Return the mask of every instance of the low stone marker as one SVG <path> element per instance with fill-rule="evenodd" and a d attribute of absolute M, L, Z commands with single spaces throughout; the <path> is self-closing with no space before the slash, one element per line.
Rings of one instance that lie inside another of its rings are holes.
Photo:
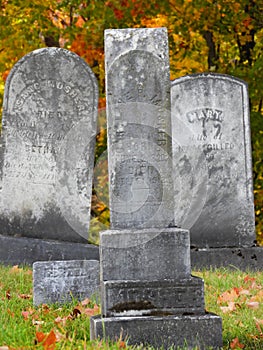
<path fill-rule="evenodd" d="M 87 235 L 89 224 L 92 178 L 97 115 L 98 92 L 96 79 L 90 68 L 79 56 L 66 50 L 57 48 L 45 48 L 32 52 L 24 57 L 14 66 L 7 79 L 4 97 L 2 142 L 4 149 L 0 154 L 3 158 L 1 162 L 0 199 L 0 233 L 6 235 L 48 239 L 75 242 L 87 242 Z"/>
<path fill-rule="evenodd" d="M 63 303 L 72 301 L 72 299 L 76 299 L 80 300 L 91 297 L 98 298 L 99 286 L 99 262 L 95 260 L 76 260 L 72 261 L 61 261 L 35 262 L 33 265 L 33 281 L 34 285 L 33 300 L 34 305 L 39 305 L 45 303 Z"/>
<path fill-rule="evenodd" d="M 43 239 L 43 247 L 40 241 L 41 260 L 62 259 L 64 254 L 57 256 L 49 245 L 48 255 L 43 253 L 46 249 L 45 241 L 67 242 L 62 248 L 67 258 L 82 259 L 82 249 L 86 252 L 85 258 L 89 258 L 89 246 L 77 247 L 68 253 L 68 242 L 72 242 L 87 243 L 90 215 L 91 195 L 97 116 L 98 91 L 96 78 L 88 65 L 77 55 L 64 49 L 54 48 L 44 48 L 30 53 L 24 57 L 13 67 L 6 82 L 3 107 L 2 134 L 0 140 L 0 241 L 2 250 L 9 251 L 7 260 L 0 257 L 2 263 L 18 260 L 17 250 L 22 250 L 30 244 L 30 239 Z M 31 263 L 38 258 L 29 251 L 21 256 L 20 263 Z M 9 236 L 16 249 L 9 249 L 8 242 Z"/>
<path fill-rule="evenodd" d="M 187 344 L 190 349 L 196 346 L 204 349 L 210 346 L 218 349 L 222 344 L 222 325 L 220 317 L 205 312 L 204 306 L 203 279 L 191 277 L 189 231 L 174 227 L 174 196 L 172 172 L 169 63 L 167 32 L 165 28 L 106 30 L 105 36 L 106 84 L 110 186 L 111 229 L 100 234 L 100 265 L 102 315 L 91 318 L 91 339 L 106 337 L 114 340 L 127 337 L 129 344 L 143 344 L 166 349 Z"/>
<path fill-rule="evenodd" d="M 253 191 L 252 158 L 251 151 L 248 92 L 245 82 L 230 76 L 210 73 L 208 74 L 198 74 L 177 79 L 172 82 L 171 94 L 172 108 L 172 126 L 175 188 L 177 189 L 175 196 L 176 209 L 175 210 L 176 224 L 189 229 L 191 234 L 191 245 L 198 248 L 229 247 L 251 247 L 255 242 L 255 225 Z"/>

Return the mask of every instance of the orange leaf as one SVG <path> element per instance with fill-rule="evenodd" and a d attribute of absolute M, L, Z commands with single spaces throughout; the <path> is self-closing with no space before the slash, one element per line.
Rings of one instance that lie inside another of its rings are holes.
<path fill-rule="evenodd" d="M 238 298 L 239 294 L 239 290 L 236 288 L 231 289 L 233 290 L 227 291 L 221 294 L 218 298 L 217 303 L 219 304 L 223 302 L 235 301 Z"/>
<path fill-rule="evenodd" d="M 14 315 L 14 311 L 13 313 L 10 309 L 7 309 L 7 313 L 13 318 L 15 314 Z"/>
<path fill-rule="evenodd" d="M 36 332 L 37 343 L 38 342 L 40 343 L 43 342 L 46 337 L 46 335 L 42 332 Z"/>
<path fill-rule="evenodd" d="M 44 340 L 43 345 L 44 346 L 44 350 L 51 350 L 55 349 L 56 337 L 56 336 L 53 330 L 51 330 L 51 331 L 48 335 L 46 339 Z"/>
<path fill-rule="evenodd" d="M 125 349 L 126 347 L 126 343 L 124 341 L 120 340 L 119 342 L 118 340 L 117 347 L 120 349 Z"/>
<path fill-rule="evenodd" d="M 232 340 L 230 344 L 230 348 L 233 349 L 242 349 L 244 348 L 244 344 L 239 343 L 239 339 L 237 338 L 236 338 Z"/>
<path fill-rule="evenodd" d="M 29 315 L 30 315 L 29 311 L 22 311 L 22 315 L 25 320 L 28 320 L 29 319 Z"/>
<path fill-rule="evenodd" d="M 10 272 L 15 273 L 21 272 L 23 270 L 21 267 L 20 269 L 18 265 L 16 265 L 14 266 L 10 269 Z"/>
<path fill-rule="evenodd" d="M 236 310 L 236 307 L 234 302 L 230 301 L 228 304 L 228 306 L 223 306 L 219 308 L 221 309 L 223 313 L 231 312 Z"/>

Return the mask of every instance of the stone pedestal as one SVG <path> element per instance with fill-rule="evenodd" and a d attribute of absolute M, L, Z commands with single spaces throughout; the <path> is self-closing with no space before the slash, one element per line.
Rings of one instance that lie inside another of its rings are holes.
<path fill-rule="evenodd" d="M 222 346 L 222 323 L 220 317 L 205 312 L 204 303 L 204 284 L 202 279 L 191 276 L 190 257 L 189 231 L 176 228 L 164 228 L 166 229 L 118 230 L 111 230 L 101 233 L 100 263 L 102 316 L 96 316 L 91 319 L 91 339 L 100 338 L 108 338 L 115 340 L 121 336 L 129 338 L 129 344 L 149 344 L 153 346 L 163 346 L 166 350 L 171 346 L 182 346 L 186 344 L 190 348 L 198 346 L 202 349 L 209 346 L 218 347 Z"/>
<path fill-rule="evenodd" d="M 204 349 L 209 346 L 218 347 L 222 346 L 222 330 L 221 319 L 217 316 L 205 313 L 204 304 L 204 289 L 202 280 L 191 276 L 189 231 L 174 227 L 174 190 L 172 166 L 171 120 L 170 113 L 170 82 L 168 40 L 166 28 L 137 28 L 135 29 L 107 30 L 105 34 L 105 57 L 107 105 L 111 230 L 101 233 L 100 250 L 100 266 L 102 315 L 91 319 L 91 338 L 128 339 L 129 344 L 142 344 L 166 349 L 186 345 L 189 349 L 197 346 Z"/>
<path fill-rule="evenodd" d="M 96 316 L 91 319 L 91 338 L 94 339 L 100 337 L 116 339 L 121 335 L 123 339 L 128 338 L 128 344 L 131 345 L 141 344 L 154 346 L 154 348 L 169 349 L 173 346 L 184 347 L 188 349 L 198 348 L 204 350 L 209 348 L 218 349 L 222 348 L 222 325 L 221 318 L 213 314 L 205 314 L 201 315 L 147 316 L 125 317 L 113 317 L 101 318 L 101 316 Z"/>

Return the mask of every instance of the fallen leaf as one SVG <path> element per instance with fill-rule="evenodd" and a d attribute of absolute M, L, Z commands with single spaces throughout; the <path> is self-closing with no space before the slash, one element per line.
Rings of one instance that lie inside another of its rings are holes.
<path fill-rule="evenodd" d="M 83 313 L 88 316 L 93 316 L 99 313 L 100 310 L 99 306 L 95 304 L 93 308 L 88 308 L 84 309 Z"/>
<path fill-rule="evenodd" d="M 239 292 L 240 295 L 250 295 L 251 293 L 249 290 L 245 289 L 241 289 Z"/>
<path fill-rule="evenodd" d="M 230 302 L 234 301 L 238 298 L 239 294 L 239 290 L 236 288 L 234 288 L 229 291 L 227 291 L 223 293 L 218 297 L 217 302 L 219 304 L 226 302 Z"/>
<path fill-rule="evenodd" d="M 43 343 L 44 347 L 44 350 L 51 350 L 55 349 L 56 337 L 56 336 L 53 330 L 51 330 L 51 331 L 48 335 L 46 339 L 45 339 Z"/>
<path fill-rule="evenodd" d="M 246 306 L 252 309 L 258 309 L 259 307 L 259 302 L 254 301 L 250 301 L 246 303 Z"/>
<path fill-rule="evenodd" d="M 6 291 L 6 297 L 9 301 L 11 298 L 11 294 L 10 289 Z"/>
<path fill-rule="evenodd" d="M 228 304 L 228 306 L 221 306 L 220 308 L 224 314 L 225 313 L 232 312 L 236 310 L 236 304 L 234 302 L 230 301 Z"/>
<path fill-rule="evenodd" d="M 230 348 L 233 349 L 242 349 L 246 346 L 245 345 L 240 343 L 238 338 L 236 338 L 232 340 L 230 344 Z"/>
<path fill-rule="evenodd" d="M 87 298 L 80 303 L 82 304 L 80 305 L 85 306 L 90 304 L 90 300 L 91 299 Z"/>
<path fill-rule="evenodd" d="M 42 321 L 34 320 L 33 318 L 32 323 L 34 325 L 42 325 L 46 322 Z"/>
<path fill-rule="evenodd" d="M 56 337 L 56 336 L 53 330 L 51 330 L 51 331 L 47 336 L 45 333 L 41 332 L 36 332 L 36 336 L 37 340 L 38 343 L 42 343 L 44 350 L 53 350 L 55 349 Z"/>
<path fill-rule="evenodd" d="M 7 309 L 7 313 L 13 318 L 15 315 L 16 314 L 9 309 Z M 1 350 L 1 349 L 0 348 L 0 350 Z"/>
<path fill-rule="evenodd" d="M 37 343 L 38 342 L 39 343 L 43 342 L 43 341 L 46 337 L 46 335 L 42 332 L 36 332 Z"/>
<path fill-rule="evenodd" d="M 72 314 L 71 314 L 73 318 L 74 319 L 78 317 L 80 315 L 81 315 L 82 312 L 78 306 L 74 308 Z"/>
<path fill-rule="evenodd" d="M 28 320 L 29 319 L 29 315 L 30 315 L 29 311 L 22 311 L 22 313 L 21 313 L 24 319 L 24 320 Z"/>
<path fill-rule="evenodd" d="M 14 265 L 10 270 L 11 273 L 17 273 L 22 271 L 23 270 L 21 267 L 20 269 L 18 265 Z"/>
<path fill-rule="evenodd" d="M 117 347 L 120 349 L 125 349 L 126 347 L 126 343 L 123 341 L 121 340 L 117 342 Z"/>
<path fill-rule="evenodd" d="M 28 294 L 19 294 L 18 297 L 22 299 L 31 299 L 32 297 L 32 295 Z"/>

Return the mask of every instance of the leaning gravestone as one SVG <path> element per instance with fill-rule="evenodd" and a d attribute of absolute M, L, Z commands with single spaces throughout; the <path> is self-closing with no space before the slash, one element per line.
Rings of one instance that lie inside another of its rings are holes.
<path fill-rule="evenodd" d="M 91 339 L 103 337 L 115 340 L 121 337 L 129 339 L 129 344 L 140 344 L 168 348 L 172 346 L 184 346 L 186 341 L 189 348 L 197 346 L 203 349 L 209 346 L 220 347 L 222 343 L 222 326 L 220 317 L 205 312 L 204 305 L 203 280 L 191 276 L 189 230 L 174 228 L 174 201 L 172 173 L 170 97 L 169 62 L 167 32 L 165 28 L 106 30 L 105 37 L 106 82 L 110 187 L 111 230 L 101 233 L 100 251 L 102 315 L 91 318 Z"/>
<path fill-rule="evenodd" d="M 34 286 L 33 301 L 34 305 L 37 305 L 57 302 L 62 303 L 69 302 L 73 299 L 81 300 L 87 298 L 93 297 L 98 298 L 99 282 L 99 262 L 96 260 L 73 260 L 71 261 L 59 261 L 37 262 L 33 263 L 33 276 Z"/>
<path fill-rule="evenodd" d="M 191 230 L 191 246 L 202 248 L 215 247 L 251 247 L 255 240 L 255 224 L 253 194 L 253 182 L 249 114 L 249 105 L 247 87 L 243 81 L 229 76 L 217 74 L 198 74 L 173 80 L 171 89 L 172 111 L 173 152 L 175 166 L 174 175 L 177 190 L 176 199 L 177 205 L 176 209 L 177 223 Z"/>
<path fill-rule="evenodd" d="M 79 56 L 66 50 L 57 48 L 45 48 L 32 52 L 24 57 L 14 66 L 7 79 L 4 97 L 2 141 L 2 147 L 0 153 L 0 233 L 9 236 L 45 239 L 72 242 L 87 242 L 87 237 L 89 224 L 94 150 L 96 131 L 98 92 L 96 79 L 90 68 Z"/>

